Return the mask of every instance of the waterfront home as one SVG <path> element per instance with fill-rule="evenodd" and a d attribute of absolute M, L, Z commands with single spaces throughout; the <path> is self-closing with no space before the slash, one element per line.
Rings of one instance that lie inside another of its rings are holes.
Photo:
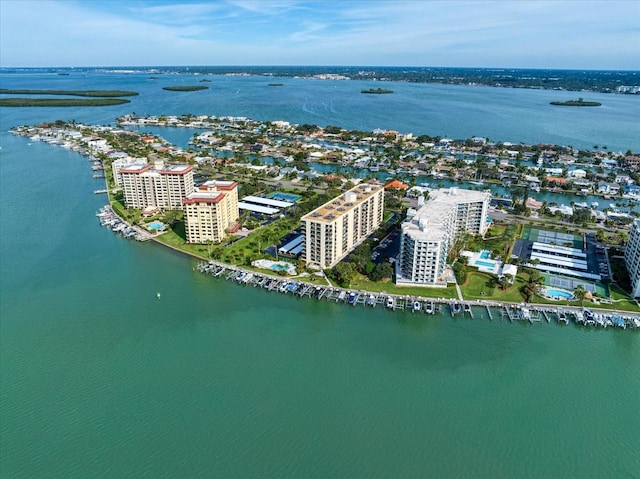
<path fill-rule="evenodd" d="M 586 178 L 586 176 L 587 172 L 585 170 L 581 169 L 575 169 L 568 172 L 568 177 L 573 178 Z"/>
<path fill-rule="evenodd" d="M 635 181 L 627 174 L 616 174 L 615 178 L 615 182 L 617 183 L 624 184 L 622 183 L 629 185 L 634 183 Z"/>

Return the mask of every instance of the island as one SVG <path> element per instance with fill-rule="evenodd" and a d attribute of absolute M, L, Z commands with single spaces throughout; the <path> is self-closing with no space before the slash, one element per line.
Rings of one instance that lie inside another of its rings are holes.
<path fill-rule="evenodd" d="M 576 100 L 570 100 L 562 102 L 558 101 L 554 101 L 550 102 L 551 105 L 558 106 L 565 106 L 588 107 L 594 107 L 601 106 L 601 102 L 591 101 L 586 101 L 580 98 Z"/>
<path fill-rule="evenodd" d="M 129 96 L 136 96 L 140 94 L 132 91 L 110 90 L 58 90 L 36 89 L 10 89 L 0 88 L 0 94 L 29 95 L 60 95 L 75 96 L 92 97 L 105 98 Z"/>
<path fill-rule="evenodd" d="M 110 106 L 130 103 L 130 99 L 114 98 L 68 99 L 34 98 L 0 98 L 0 106 L 13 107 L 64 107 L 87 106 Z"/>
<path fill-rule="evenodd" d="M 163 90 L 172 91 L 182 92 L 191 91 L 196 91 L 208 89 L 208 86 L 199 85 L 195 85 L 193 86 L 169 86 L 163 87 Z"/>
<path fill-rule="evenodd" d="M 393 93 L 393 91 L 388 89 L 376 88 L 378 89 L 372 89 L 362 90 L 361 93 L 366 94 L 389 94 Z"/>

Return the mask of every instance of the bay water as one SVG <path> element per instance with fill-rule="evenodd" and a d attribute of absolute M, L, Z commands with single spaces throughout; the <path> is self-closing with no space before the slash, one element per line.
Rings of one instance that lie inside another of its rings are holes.
<path fill-rule="evenodd" d="M 577 124 L 546 132 L 547 106 L 531 107 L 531 102 L 542 96 L 565 99 L 566 93 L 451 86 L 393 84 L 394 95 L 376 96 L 342 92 L 348 83 L 284 79 L 285 87 L 267 88 L 259 78 L 213 77 L 208 91 L 185 94 L 161 91 L 159 81 L 140 75 L 61 76 L 24 74 L 0 76 L 3 88 L 127 88 L 142 92 L 130 105 L 106 108 L 34 109 L 0 109 L 0 478 L 172 477 L 640 477 L 640 336 L 636 331 L 590 330 L 553 324 L 513 324 L 476 315 L 475 320 L 385 311 L 280 295 L 211 278 L 195 271 L 196 261 L 158 245 L 124 240 L 100 226 L 95 215 L 105 198 L 92 193 L 104 185 L 91 177 L 90 163 L 77 153 L 8 134 L 10 126 L 65 119 L 105 125 L 122 113 L 231 115 L 368 129 L 377 127 L 458 137 L 477 134 L 503 140 L 553 142 L 564 136 L 575 145 L 594 143 L 639 150 L 640 135 L 636 135 L 638 99 L 605 94 L 603 103 L 616 104 L 595 139 Z M 476 110 L 479 120 L 499 104 L 507 119 L 487 118 L 488 128 L 464 113 Z M 432 95 L 439 99 L 432 116 L 422 100 Z M 193 83 L 193 78 L 177 76 L 170 81 Z M 529 115 L 515 122 L 520 107 Z"/>

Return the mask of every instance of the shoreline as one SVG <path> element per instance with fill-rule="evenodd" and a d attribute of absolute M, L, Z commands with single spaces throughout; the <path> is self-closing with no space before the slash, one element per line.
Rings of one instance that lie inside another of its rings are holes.
<path fill-rule="evenodd" d="M 444 304 L 451 304 L 452 301 L 460 301 L 461 304 L 466 304 L 493 307 L 505 305 L 517 307 L 522 307 L 525 305 L 541 309 L 557 309 L 561 308 L 574 309 L 586 309 L 582 306 L 576 306 L 560 304 L 556 306 L 543 303 L 525 303 L 521 302 L 513 303 L 506 301 L 496 301 L 479 299 L 473 300 L 466 300 L 460 295 L 458 300 L 450 300 L 442 298 L 418 295 L 408 295 L 396 293 L 377 293 L 373 291 L 360 290 L 363 292 L 376 295 L 382 294 L 399 299 L 403 298 L 412 297 Z M 157 243 L 167 246 L 173 250 L 187 255 L 201 261 L 210 261 L 209 259 L 199 255 L 165 243 L 159 240 L 156 235 L 149 235 L 148 239 L 152 239 Z M 598 305 L 589 306 L 600 311 L 613 312 L 634 315 L 636 313 L 628 311 L 598 307 Z M 254 271 L 237 266 L 224 263 L 220 263 L 220 267 L 230 268 L 249 273 L 255 273 Z M 95 159 L 91 152 L 79 145 L 75 145 L 78 147 L 73 149 L 82 154 L 90 159 Z M 335 290 L 340 291 L 347 292 L 352 290 L 345 288 L 331 287 Z M 112 198 L 110 193 L 108 199 L 109 205 L 112 206 Z M 104 177 L 105 185 L 108 185 L 108 179 Z M 121 218 L 130 228 L 131 226 L 128 222 Z M 309 284 L 313 284 L 300 279 L 299 281 L 304 282 Z M 258 273 L 264 276 L 268 273 Z"/>

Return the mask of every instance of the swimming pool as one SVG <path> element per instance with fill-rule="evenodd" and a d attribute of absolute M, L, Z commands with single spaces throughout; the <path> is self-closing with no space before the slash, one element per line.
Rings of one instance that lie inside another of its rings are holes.
<path fill-rule="evenodd" d="M 275 263 L 270 266 L 270 267 L 272 270 L 277 272 L 282 271 L 286 271 L 289 269 L 289 265 L 280 263 Z"/>
<path fill-rule="evenodd" d="M 491 269 L 495 267 L 495 263 L 490 261 L 486 261 L 476 260 L 474 264 L 476 266 L 480 266 L 486 268 L 491 268 Z"/>
<path fill-rule="evenodd" d="M 490 252 L 488 251 L 482 251 L 480 255 L 480 258 L 483 259 L 489 259 L 490 255 Z"/>
<path fill-rule="evenodd" d="M 567 291 L 560 290 L 550 289 L 547 288 L 545 292 L 550 297 L 554 299 L 561 300 L 573 300 L 575 296 L 571 293 Z"/>
<path fill-rule="evenodd" d="M 157 231 L 163 230 L 165 226 L 164 224 L 156 221 L 154 221 L 147 224 L 147 228 L 153 229 Z"/>

